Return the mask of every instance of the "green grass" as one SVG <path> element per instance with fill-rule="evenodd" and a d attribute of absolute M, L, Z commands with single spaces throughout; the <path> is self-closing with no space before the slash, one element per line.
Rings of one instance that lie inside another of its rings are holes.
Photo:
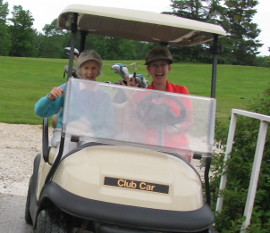
<path fill-rule="evenodd" d="M 68 64 L 68 59 L 15 58 L 17 57 L 0 57 L 0 69 L 1 73 L 0 78 L 0 122 L 12 123 L 41 124 L 41 119 L 33 113 L 33 106 L 40 97 L 45 95 L 50 91 L 52 87 L 60 85 L 66 81 L 63 77 L 63 67 Z M 270 85 L 270 68 L 265 68 L 241 66 L 219 65 L 217 73 L 218 77 L 216 94 L 217 96 L 217 118 L 226 123 L 228 122 L 232 108 L 245 109 L 250 100 L 256 97 Z M 180 63 L 178 64 L 173 64 L 173 68 L 169 77 L 170 82 L 186 85 L 193 95 L 210 96 L 211 73 L 212 65 L 204 64 L 194 64 Z M 135 61 L 104 61 L 103 71 L 103 75 L 99 77 L 98 81 L 104 81 L 108 80 L 113 82 L 120 79 L 118 75 L 112 72 L 111 67 L 114 63 L 119 62 L 129 64 Z M 138 72 L 147 77 L 147 73 L 142 61 L 137 61 Z"/>
<path fill-rule="evenodd" d="M 270 87 L 270 69 L 268 68 L 245 66 L 219 65 L 217 72 L 217 87 L 216 91 L 217 107 L 217 118 L 224 122 L 228 122 L 232 108 L 245 109 L 251 100 L 258 97 L 265 89 Z M 170 81 L 177 83 L 181 83 L 187 86 L 193 95 L 210 96 L 211 72 L 212 68 L 211 65 L 203 64 L 178 64 L 172 68 L 175 70 L 171 72 Z"/>

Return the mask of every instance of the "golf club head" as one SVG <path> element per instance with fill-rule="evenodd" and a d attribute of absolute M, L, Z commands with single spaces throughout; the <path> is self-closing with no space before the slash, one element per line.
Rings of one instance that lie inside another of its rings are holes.
<path fill-rule="evenodd" d="M 71 51 L 71 47 L 66 47 L 64 48 L 66 55 L 68 55 L 69 56 Z M 74 49 L 74 56 L 78 57 L 79 56 L 79 52 L 75 47 Z"/>
<path fill-rule="evenodd" d="M 130 76 L 128 69 L 125 64 L 121 63 L 117 63 L 112 66 L 112 70 L 116 73 L 117 73 L 121 76 L 123 80 L 127 80 L 125 79 Z"/>

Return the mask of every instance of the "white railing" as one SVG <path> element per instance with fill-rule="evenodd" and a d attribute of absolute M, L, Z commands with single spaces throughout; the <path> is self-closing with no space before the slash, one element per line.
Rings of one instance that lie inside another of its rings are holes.
<path fill-rule="evenodd" d="M 229 132 L 227 140 L 226 150 L 225 152 L 224 163 L 226 163 L 230 156 L 232 149 L 233 141 L 236 127 L 237 115 L 240 115 L 260 120 L 260 126 L 254 158 L 252 170 L 246 202 L 244 213 L 245 219 L 242 225 L 240 233 L 245 233 L 248 226 L 249 226 L 251 218 L 255 197 L 259 175 L 263 154 L 267 132 L 268 125 L 270 121 L 270 116 L 260 114 L 246 111 L 237 109 L 233 109 L 230 124 Z M 226 172 L 228 167 L 225 166 L 222 177 L 221 178 L 219 190 L 224 190 L 226 186 L 227 178 Z M 223 202 L 223 197 L 219 195 L 216 205 L 216 211 L 219 212 L 222 210 Z"/>

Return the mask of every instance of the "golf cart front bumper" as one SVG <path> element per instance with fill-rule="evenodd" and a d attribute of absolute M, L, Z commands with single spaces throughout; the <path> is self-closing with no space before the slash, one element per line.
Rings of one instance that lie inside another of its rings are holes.
<path fill-rule="evenodd" d="M 134 206 L 111 203 L 94 200 L 75 195 L 65 190 L 55 183 L 53 182 L 49 182 L 44 187 L 40 201 L 50 200 L 53 204 L 61 210 L 69 214 L 78 218 L 88 220 L 102 224 L 107 224 L 115 226 L 124 227 L 140 230 L 174 232 L 201 232 L 209 228 L 214 221 L 214 217 L 208 205 L 204 204 L 201 208 L 193 211 L 171 211 L 159 209 L 146 208 Z"/>

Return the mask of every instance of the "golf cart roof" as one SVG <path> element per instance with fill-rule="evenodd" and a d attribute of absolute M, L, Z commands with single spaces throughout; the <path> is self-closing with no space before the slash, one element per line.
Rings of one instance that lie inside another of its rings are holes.
<path fill-rule="evenodd" d="M 163 42 L 176 46 L 191 46 L 203 43 L 208 41 L 213 40 L 213 34 L 220 36 L 225 36 L 226 32 L 221 26 L 171 15 L 149 12 L 127 9 L 109 7 L 74 4 L 66 7 L 58 17 L 58 26 L 63 29 L 71 30 L 71 26 L 74 21 L 74 13 L 78 13 L 77 29 L 80 31 L 86 31 L 95 34 L 133 40 L 157 43 Z"/>

